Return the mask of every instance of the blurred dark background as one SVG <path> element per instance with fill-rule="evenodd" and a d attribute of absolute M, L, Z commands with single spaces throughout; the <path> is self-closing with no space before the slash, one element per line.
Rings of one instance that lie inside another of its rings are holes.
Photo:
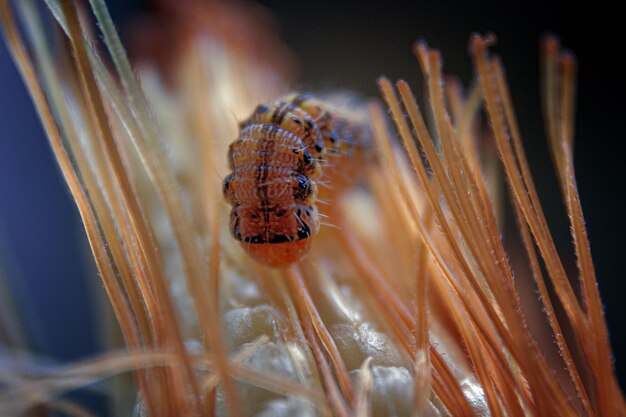
<path fill-rule="evenodd" d="M 467 85 L 472 79 L 471 63 L 467 53 L 467 40 L 472 32 L 494 32 L 499 39 L 495 51 L 501 55 L 505 64 L 533 173 L 547 216 L 561 253 L 570 253 L 568 226 L 545 143 L 539 105 L 539 39 L 546 33 L 554 33 L 578 56 L 579 68 L 576 151 L 576 173 L 601 292 L 605 304 L 617 369 L 622 386 L 626 385 L 626 334 L 624 330 L 626 283 L 622 273 L 626 268 L 624 236 L 626 232 L 626 214 L 622 205 L 624 190 L 624 105 L 626 81 L 617 59 L 623 52 L 623 24 L 615 7 L 599 1 L 575 7 L 573 2 L 547 1 L 503 2 L 499 1 L 341 2 L 326 0 L 310 2 L 268 0 L 259 2 L 273 13 L 282 36 L 299 60 L 298 88 L 308 90 L 351 89 L 372 97 L 377 95 L 375 79 L 383 73 L 393 79 L 404 77 L 417 89 L 420 85 L 418 67 L 410 48 L 415 39 L 423 39 L 443 51 L 445 71 L 459 76 Z M 2 250 L 0 260 L 10 276 L 19 278 L 12 283 L 20 305 L 28 305 L 29 313 L 24 318 L 36 351 L 60 359 L 74 359 L 86 356 L 99 349 L 92 318 L 95 302 L 91 288 L 99 288 L 96 275 L 85 260 L 85 243 L 76 210 L 58 170 L 26 91 L 2 42 L 0 51 L 0 249 L 10 248 L 9 256 Z M 153 6 L 147 1 L 109 1 L 112 13 L 123 33 L 132 19 L 150 12 Z"/>

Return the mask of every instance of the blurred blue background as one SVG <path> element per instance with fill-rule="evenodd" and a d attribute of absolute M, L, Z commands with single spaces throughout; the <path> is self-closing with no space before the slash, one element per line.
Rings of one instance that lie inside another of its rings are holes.
<path fill-rule="evenodd" d="M 442 49 L 447 72 L 461 75 L 465 82 L 471 81 L 471 67 L 466 52 L 467 38 L 472 31 L 494 31 L 499 37 L 497 50 L 503 57 L 523 132 L 535 180 L 560 247 L 569 250 L 567 225 L 544 140 L 539 105 L 538 42 L 546 30 L 560 35 L 564 44 L 577 54 L 580 65 L 576 157 L 577 176 L 601 292 L 605 303 L 619 376 L 624 387 L 625 381 L 626 342 L 624 329 L 626 285 L 622 275 L 626 265 L 625 249 L 626 217 L 622 204 L 624 188 L 624 111 L 625 83 L 622 67 L 618 66 L 616 56 L 623 51 L 618 25 L 611 21 L 611 11 L 600 3 L 594 8 L 576 8 L 570 3 L 554 1 L 457 3 L 452 1 L 422 2 L 418 5 L 402 2 L 356 3 L 271 1 L 261 1 L 276 15 L 284 38 L 295 52 L 300 63 L 299 87 L 313 90 L 336 88 L 357 90 L 367 95 L 377 95 L 374 79 L 383 73 L 393 78 L 405 77 L 415 86 L 419 85 L 418 67 L 410 52 L 411 42 L 422 36 L 432 45 Z M 0 43 L 0 248 L 18 305 L 25 307 L 23 318 L 35 352 L 63 360 L 82 358 L 99 350 L 93 316 L 95 302 L 93 288 L 100 289 L 99 279 L 91 267 L 77 211 L 62 179 L 30 100 L 4 44 Z M 145 1 L 111 1 L 113 16 L 123 30 L 133 17 L 149 12 L 152 6 Z"/>
<path fill-rule="evenodd" d="M 87 274 L 88 257 L 86 260 L 85 243 L 76 209 L 63 180 L 29 96 L 3 41 L 0 45 L 0 80 L 2 87 L 0 98 L 0 246 L 2 250 L 0 261 L 11 281 L 19 306 L 24 314 L 25 328 L 36 352 L 60 359 L 74 359 L 91 353 L 97 349 L 92 326 L 92 301 L 88 295 L 87 279 L 98 279 Z"/>

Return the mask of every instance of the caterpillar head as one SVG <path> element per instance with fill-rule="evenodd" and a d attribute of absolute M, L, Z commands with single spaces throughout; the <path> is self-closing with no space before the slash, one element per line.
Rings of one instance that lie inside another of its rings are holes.
<path fill-rule="evenodd" d="M 243 249 L 258 262 L 270 266 L 277 267 L 286 266 L 298 261 L 308 252 L 310 244 L 310 238 L 318 232 L 319 226 L 319 217 L 315 206 L 293 204 L 268 207 L 245 205 L 234 206 L 231 212 L 231 231 L 234 237 L 239 240 Z"/>

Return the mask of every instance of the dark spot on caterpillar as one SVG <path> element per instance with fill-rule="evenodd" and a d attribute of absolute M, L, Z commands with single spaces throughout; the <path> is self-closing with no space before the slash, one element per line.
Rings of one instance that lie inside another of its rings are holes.
<path fill-rule="evenodd" d="M 290 242 L 294 240 L 288 236 L 284 235 L 275 235 L 266 242 L 271 244 L 282 243 Z"/>
<path fill-rule="evenodd" d="M 312 157 L 310 153 L 306 151 L 304 151 L 303 156 L 303 158 L 305 165 L 310 165 L 312 162 Z"/>
<path fill-rule="evenodd" d="M 305 177 L 301 175 L 296 176 L 299 187 L 303 190 L 306 190 L 309 186 L 310 181 Z"/>
<path fill-rule="evenodd" d="M 253 235 L 255 236 L 250 236 L 245 239 L 245 242 L 254 244 L 267 243 L 264 237 L 260 235 Z"/>
<path fill-rule="evenodd" d="M 312 191 L 311 182 L 306 176 L 302 175 L 296 175 L 296 181 L 297 185 L 294 189 L 293 194 L 294 199 L 298 202 L 304 202 L 310 195 Z"/>
<path fill-rule="evenodd" d="M 301 227 L 301 228 L 298 229 L 298 239 L 305 239 L 310 237 L 311 235 L 311 231 L 309 227 L 304 222 Z"/>
<path fill-rule="evenodd" d="M 229 190 L 230 188 L 230 184 L 233 178 L 233 174 L 232 173 L 225 177 L 223 184 L 223 193 L 224 197 L 230 200 Z"/>

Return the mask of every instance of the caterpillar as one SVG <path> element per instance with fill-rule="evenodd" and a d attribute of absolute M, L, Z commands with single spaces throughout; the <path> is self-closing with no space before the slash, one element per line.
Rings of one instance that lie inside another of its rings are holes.
<path fill-rule="evenodd" d="M 332 184 L 332 190 L 320 193 L 329 195 L 335 193 L 349 183 L 362 155 L 366 154 L 371 143 L 369 126 L 362 120 L 353 116 L 353 112 L 334 106 L 332 102 L 317 98 L 310 94 L 291 94 L 268 104 L 258 105 L 250 117 L 240 123 L 240 132 L 238 138 L 230 144 L 228 152 L 229 165 L 232 172 L 223 180 L 223 195 L 232 206 L 230 217 L 230 232 L 250 256 L 258 262 L 273 267 L 283 267 L 298 261 L 308 252 L 312 237 L 318 233 L 320 222 L 317 204 L 320 194 L 318 185 L 322 178 Z"/>

